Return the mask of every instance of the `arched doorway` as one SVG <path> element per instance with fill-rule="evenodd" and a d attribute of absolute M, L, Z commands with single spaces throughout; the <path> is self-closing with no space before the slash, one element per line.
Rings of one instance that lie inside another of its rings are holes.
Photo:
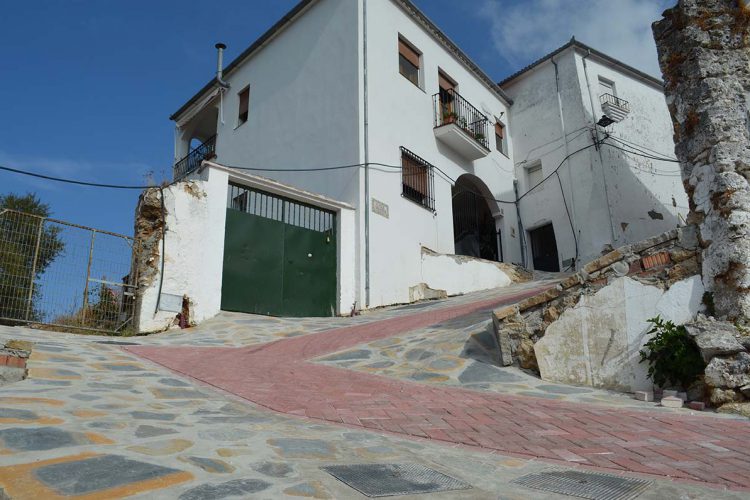
<path fill-rule="evenodd" d="M 488 188 L 479 178 L 470 174 L 464 174 L 457 179 L 456 183 L 452 188 L 452 199 L 455 254 L 460 255 L 471 256 L 496 261 L 503 260 L 498 245 L 499 235 L 496 226 L 491 205 L 496 205 Z"/>

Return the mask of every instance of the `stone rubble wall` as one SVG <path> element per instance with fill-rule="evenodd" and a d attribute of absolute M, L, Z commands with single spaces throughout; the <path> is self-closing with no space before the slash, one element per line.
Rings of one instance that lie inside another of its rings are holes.
<path fill-rule="evenodd" d="M 720 407 L 720 411 L 725 411 L 741 413 L 745 410 L 750 417 L 750 366 L 750 331 L 743 328 L 738 328 L 729 323 L 709 318 L 701 317 L 693 323 L 686 325 L 687 332 L 695 341 L 707 366 L 703 376 L 704 397 L 711 405 Z"/>
<path fill-rule="evenodd" d="M 688 194 L 690 210 L 688 222 L 698 225 L 702 248 L 702 275 L 706 288 L 713 293 L 716 317 L 747 325 L 750 321 L 750 46 L 750 6 L 746 0 L 680 0 L 676 6 L 664 12 L 664 19 L 654 24 L 653 29 L 664 79 L 668 106 L 673 119 L 676 154 L 681 163 L 683 183 Z"/>
<path fill-rule="evenodd" d="M 581 270 L 565 279 L 553 288 L 513 305 L 493 311 L 493 321 L 500 352 L 500 364 L 507 366 L 517 362 L 522 368 L 540 372 L 534 345 L 543 338 L 549 326 L 558 320 L 565 311 L 574 308 L 583 297 L 590 297 L 619 278 L 627 277 L 635 282 L 664 291 L 699 274 L 701 266 L 701 256 L 696 226 L 685 226 L 615 250 L 585 265 Z"/>
<path fill-rule="evenodd" d="M 17 340 L 8 340 L 0 350 L 0 386 L 11 383 L 20 381 L 26 378 L 27 374 L 27 362 L 30 357 L 33 345 L 30 342 Z"/>

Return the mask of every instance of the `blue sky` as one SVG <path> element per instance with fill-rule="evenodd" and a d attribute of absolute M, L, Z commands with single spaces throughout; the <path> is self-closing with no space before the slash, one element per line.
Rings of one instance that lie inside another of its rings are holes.
<path fill-rule="evenodd" d="M 216 40 L 227 43 L 227 63 L 282 16 L 298 0 L 229 0 L 214 4 L 189 0 L 107 0 L 26 0 L 22 2 L 5 2 L 0 28 L 0 164 L 51 175 L 108 183 L 143 184 L 150 171 L 157 182 L 169 176 L 173 149 L 173 128 L 168 116 L 213 76 Z M 578 39 L 655 75 L 658 71 L 649 27 L 671 0 L 418 0 L 414 2 L 491 76 L 498 80 L 577 35 Z M 137 191 L 118 191 L 69 186 L 0 172 L 0 193 L 33 191 L 52 206 L 55 218 L 131 235 Z"/>

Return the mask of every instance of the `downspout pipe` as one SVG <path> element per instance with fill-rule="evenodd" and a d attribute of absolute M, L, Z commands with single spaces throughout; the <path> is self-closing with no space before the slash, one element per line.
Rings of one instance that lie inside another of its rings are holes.
<path fill-rule="evenodd" d="M 517 223 L 521 253 L 522 268 L 523 267 L 528 269 L 526 256 L 525 241 L 524 229 L 523 227 L 520 209 L 519 196 L 518 180 L 514 178 L 513 182 L 514 192 L 516 198 L 515 207 L 516 207 Z"/>
<path fill-rule="evenodd" d="M 600 160 L 600 164 L 604 186 L 605 198 L 610 226 L 611 237 L 613 246 L 616 246 L 616 242 L 614 224 L 610 203 L 608 191 L 607 182 L 604 166 L 604 162 L 601 148 L 599 145 L 600 139 L 598 126 L 596 123 L 596 110 L 590 84 L 587 68 L 587 64 L 586 59 L 591 56 L 591 50 L 587 49 L 586 55 L 582 57 L 585 79 L 591 107 L 591 113 L 597 148 L 596 146 Z"/>
<path fill-rule="evenodd" d="M 225 48 L 226 50 L 226 45 L 222 43 L 217 43 L 215 46 L 218 52 L 217 63 L 216 79 L 217 83 L 221 88 L 226 89 L 230 89 L 230 84 L 223 80 L 223 52 Z"/>
<path fill-rule="evenodd" d="M 367 5 L 367 0 L 363 0 L 363 97 L 364 101 L 363 112 L 363 132 L 364 136 L 363 140 L 364 156 L 364 187 L 365 195 L 364 206 L 365 210 L 364 219 L 365 257 L 365 308 L 369 308 L 371 296 L 370 283 L 370 193 L 369 170 L 369 143 L 368 76 Z"/>

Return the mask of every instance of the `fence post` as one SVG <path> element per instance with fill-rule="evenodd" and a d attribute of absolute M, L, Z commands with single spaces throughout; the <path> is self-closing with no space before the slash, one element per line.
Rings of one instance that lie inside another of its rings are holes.
<path fill-rule="evenodd" d="M 92 230 L 91 235 L 90 247 L 89 252 L 85 285 L 84 290 L 83 304 L 81 321 L 84 326 L 87 314 L 88 300 L 89 284 L 93 253 L 96 230 Z"/>
<path fill-rule="evenodd" d="M 37 235 L 31 270 L 30 279 L 29 293 L 27 301 L 27 306 L 25 320 L 29 322 L 33 301 L 33 296 L 35 280 L 36 268 L 41 240 L 43 226 L 45 219 L 40 217 L 39 222 L 39 226 L 37 231 Z"/>

